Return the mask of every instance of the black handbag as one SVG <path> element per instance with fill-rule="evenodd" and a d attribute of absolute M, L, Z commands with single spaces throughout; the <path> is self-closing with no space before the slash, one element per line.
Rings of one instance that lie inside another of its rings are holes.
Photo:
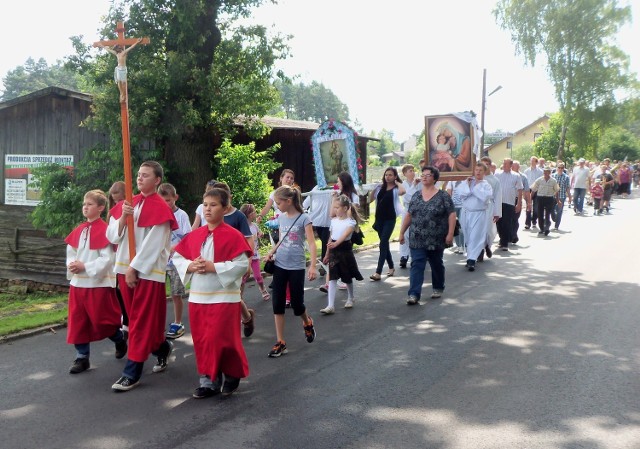
<path fill-rule="evenodd" d="M 454 236 L 459 236 L 461 227 L 460 223 L 458 219 L 456 219 L 456 223 L 454 229 Z"/>
<path fill-rule="evenodd" d="M 356 245 L 362 245 L 364 241 L 364 235 L 362 231 L 359 227 L 360 226 L 356 226 L 356 230 L 352 233 L 351 238 L 351 242 Z"/>
<path fill-rule="evenodd" d="M 263 271 L 266 273 L 271 274 L 275 273 L 274 272 L 275 266 L 275 261 L 273 260 L 269 260 L 264 263 Z"/>

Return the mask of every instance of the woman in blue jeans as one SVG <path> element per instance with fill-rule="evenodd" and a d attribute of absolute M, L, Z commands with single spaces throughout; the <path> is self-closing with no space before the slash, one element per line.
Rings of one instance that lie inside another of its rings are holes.
<path fill-rule="evenodd" d="M 445 192 L 439 189 L 435 185 L 439 178 L 439 172 L 436 168 L 429 166 L 424 166 L 421 177 L 422 188 L 419 194 L 414 194 L 404 218 L 400 231 L 400 243 L 404 242 L 404 232 L 409 228 L 409 244 L 411 255 L 410 284 L 408 294 L 407 304 L 414 305 L 420 301 L 425 268 L 428 260 L 431 270 L 433 291 L 430 298 L 440 298 L 445 287 L 445 270 L 443 260 L 444 248 L 452 244 L 456 220 L 455 208 L 450 196 Z"/>
<path fill-rule="evenodd" d="M 392 167 L 387 167 L 383 175 L 382 184 L 372 191 L 370 195 L 370 202 L 376 199 L 376 206 L 375 219 L 373 227 L 377 232 L 380 240 L 379 248 L 380 252 L 376 272 L 370 276 L 371 280 L 376 281 L 380 280 L 385 261 L 387 262 L 389 269 L 386 276 L 393 276 L 395 271 L 393 259 L 390 251 L 389 242 L 392 233 L 396 222 L 397 216 L 401 214 L 403 210 L 399 197 L 404 195 L 405 191 L 396 169 Z"/>

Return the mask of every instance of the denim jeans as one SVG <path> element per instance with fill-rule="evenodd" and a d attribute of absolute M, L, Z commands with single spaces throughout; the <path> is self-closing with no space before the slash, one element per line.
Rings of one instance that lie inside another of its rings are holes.
<path fill-rule="evenodd" d="M 420 299 L 422 290 L 422 286 L 424 279 L 424 271 L 428 260 L 431 270 L 432 286 L 433 290 L 444 291 L 445 273 L 445 269 L 443 261 L 444 249 L 434 250 L 428 250 L 424 248 L 415 249 L 411 247 L 411 263 L 408 295 Z"/>
<path fill-rule="evenodd" d="M 584 201 L 586 193 L 586 189 L 584 188 L 574 188 L 574 205 L 577 211 L 577 212 L 582 213 L 583 211 Z"/>
<path fill-rule="evenodd" d="M 558 205 L 557 202 L 554 209 L 555 211 L 555 220 L 554 218 L 555 224 L 555 228 L 558 228 L 560 225 L 564 207 L 564 201 L 566 200 L 561 200 L 562 204 Z"/>
<path fill-rule="evenodd" d="M 396 219 L 391 220 L 385 220 L 380 223 L 380 229 L 378 233 L 380 243 L 379 246 L 379 255 L 376 273 L 380 274 L 382 273 L 385 261 L 387 262 L 389 269 L 394 269 L 394 264 L 391 253 L 389 241 L 394 228 L 395 227 Z"/>
<path fill-rule="evenodd" d="M 128 359 L 126 364 L 123 370 L 122 375 L 127 377 L 136 381 L 141 377 L 144 365 L 144 362 L 136 362 Z M 161 344 L 159 348 L 152 352 L 152 355 L 157 356 L 165 356 L 169 354 L 171 350 L 170 343 L 165 339 Z"/>
<path fill-rule="evenodd" d="M 74 346 L 76 350 L 76 358 L 89 358 L 90 354 L 90 343 L 84 343 L 80 344 L 75 344 Z M 112 342 L 117 343 L 124 339 L 124 334 L 119 328 L 112 336 L 108 337 Z"/>

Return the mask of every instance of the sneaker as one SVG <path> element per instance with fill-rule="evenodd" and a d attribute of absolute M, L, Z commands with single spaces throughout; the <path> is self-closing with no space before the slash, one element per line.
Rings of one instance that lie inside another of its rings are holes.
<path fill-rule="evenodd" d="M 290 300 L 286 300 L 285 304 L 285 308 L 289 309 L 290 307 L 291 309 L 291 304 Z"/>
<path fill-rule="evenodd" d="M 184 324 L 180 323 L 171 323 L 169 329 L 166 334 L 166 337 L 172 339 L 176 339 L 180 337 L 184 334 L 185 330 Z"/>
<path fill-rule="evenodd" d="M 128 391 L 138 386 L 139 384 L 139 380 L 134 380 L 125 376 L 123 376 L 111 386 L 112 390 L 117 391 L 115 392 L 122 391 Z"/>
<path fill-rule="evenodd" d="M 332 307 L 327 307 L 322 309 L 321 308 L 320 313 L 321 313 L 325 315 L 330 315 L 335 313 L 335 309 Z"/>
<path fill-rule="evenodd" d="M 419 303 L 419 299 L 418 297 L 414 295 L 410 295 L 406 301 L 407 305 L 416 305 Z"/>
<path fill-rule="evenodd" d="M 192 395 L 193 398 L 200 399 L 211 397 L 221 392 L 219 387 L 216 391 L 216 389 L 208 387 L 199 387 L 194 390 L 194 391 Z"/>
<path fill-rule="evenodd" d="M 253 334 L 255 326 L 255 310 L 253 309 L 248 309 L 251 318 L 246 322 L 243 322 L 243 330 L 244 336 L 248 338 L 249 337 Z"/>
<path fill-rule="evenodd" d="M 320 287 L 319 288 L 320 291 L 324 293 L 328 293 L 328 284 L 325 283 L 325 284 Z"/>
<path fill-rule="evenodd" d="M 169 358 L 173 350 L 173 344 L 171 341 L 165 340 L 169 344 L 169 349 L 166 355 L 161 356 L 157 356 L 157 363 L 153 366 L 152 373 L 158 373 L 164 371 L 167 367 Z"/>
<path fill-rule="evenodd" d="M 339 280 L 337 282 L 337 286 L 339 290 L 346 290 L 347 288 L 347 284 Z"/>
<path fill-rule="evenodd" d="M 85 371 L 89 369 L 90 365 L 90 363 L 89 358 L 78 358 L 76 359 L 75 359 L 72 365 L 69 370 L 70 375 L 71 374 L 77 374 Z"/>
<path fill-rule="evenodd" d="M 222 396 L 227 397 L 231 395 L 231 394 L 238 389 L 241 379 L 225 375 L 225 379 L 222 388 Z"/>
<path fill-rule="evenodd" d="M 128 348 L 127 342 L 123 339 L 115 344 L 115 358 L 117 359 L 121 359 L 126 355 Z"/>
<path fill-rule="evenodd" d="M 442 295 L 442 291 L 436 290 L 435 289 L 431 295 L 431 298 L 436 299 L 441 297 Z"/>
<path fill-rule="evenodd" d="M 536 224 L 532 224 L 531 227 L 532 229 L 536 229 L 537 228 Z"/>
<path fill-rule="evenodd" d="M 345 309 L 349 309 L 353 308 L 355 300 L 353 299 L 347 299 L 347 300 L 344 306 Z"/>
<path fill-rule="evenodd" d="M 316 332 L 314 326 L 313 321 L 311 317 L 308 317 L 310 322 L 310 324 L 306 325 L 305 326 L 303 322 L 304 333 L 305 331 L 305 337 L 308 343 L 309 343 L 313 342 L 316 336 Z"/>
<path fill-rule="evenodd" d="M 407 267 L 408 257 L 401 257 L 400 260 L 400 268 L 402 268 L 403 269 Z"/>
<path fill-rule="evenodd" d="M 272 348 L 268 355 L 268 357 L 275 358 L 287 353 L 288 352 L 287 350 L 286 343 L 282 341 L 277 341 Z"/>

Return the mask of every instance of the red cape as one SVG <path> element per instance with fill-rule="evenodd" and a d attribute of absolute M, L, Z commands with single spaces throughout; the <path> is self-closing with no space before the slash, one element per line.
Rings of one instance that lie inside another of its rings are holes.
<path fill-rule="evenodd" d="M 169 222 L 172 230 L 178 229 L 179 227 L 173 213 L 163 199 L 156 192 L 146 197 L 141 194 L 132 197 L 134 207 L 144 200 L 144 206 L 138 219 L 137 225 L 140 227 L 148 227 Z M 118 220 L 122 214 L 122 207 L 124 202 L 120 201 L 111 209 L 110 214 L 114 219 Z"/>
<path fill-rule="evenodd" d="M 221 262 L 230 261 L 242 253 L 246 253 L 248 257 L 252 256 L 253 252 L 245 238 L 239 231 L 223 222 L 212 231 L 208 230 L 208 226 L 203 226 L 187 234 L 174 249 L 185 258 L 189 260 L 194 260 L 200 257 L 202 248 L 209 234 L 213 234 L 214 248 L 213 262 Z"/>
<path fill-rule="evenodd" d="M 66 237 L 65 242 L 69 245 L 77 249 L 79 245 L 82 232 L 87 228 L 90 228 L 89 248 L 93 250 L 105 248 L 110 243 L 106 237 L 107 224 L 100 217 L 92 222 L 84 222 L 77 227 Z"/>

